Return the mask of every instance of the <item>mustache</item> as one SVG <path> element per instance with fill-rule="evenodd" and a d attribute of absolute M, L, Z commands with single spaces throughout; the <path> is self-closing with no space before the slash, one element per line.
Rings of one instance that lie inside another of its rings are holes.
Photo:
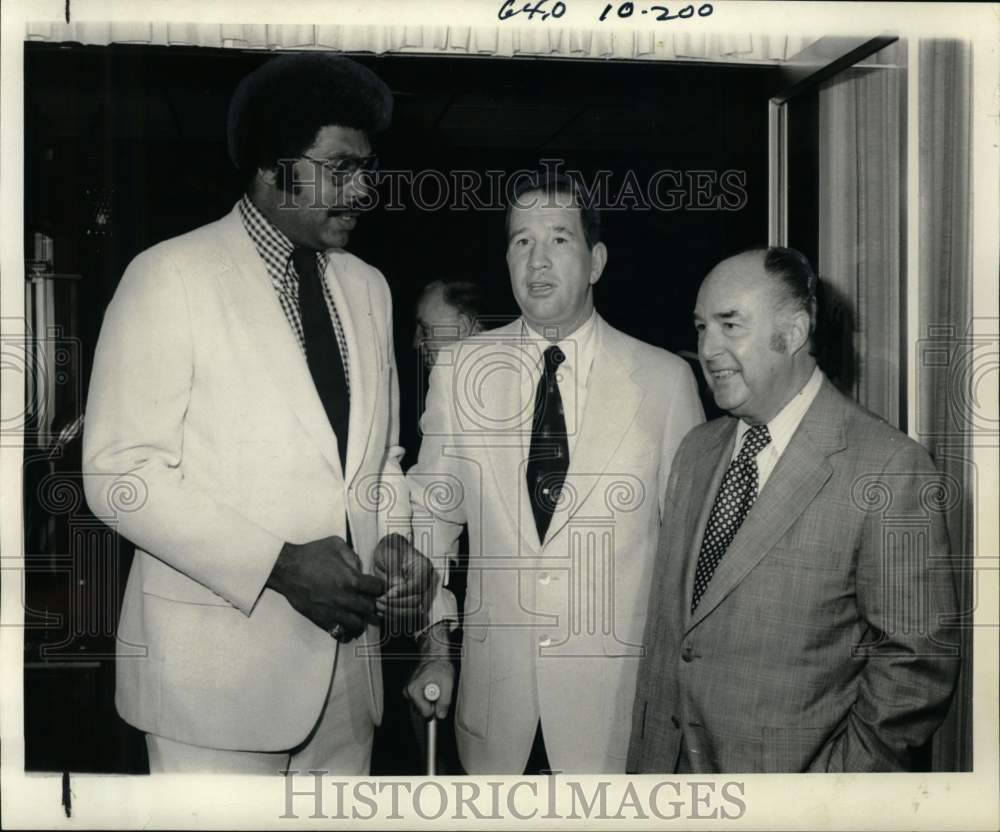
<path fill-rule="evenodd" d="M 305 201 L 292 196 L 277 207 L 283 210 L 299 210 L 303 209 L 323 211 L 329 217 L 356 216 L 374 211 L 375 205 L 360 203 L 349 203 L 345 205 L 328 205 L 318 202 L 314 203 Z"/>
<path fill-rule="evenodd" d="M 373 206 L 352 203 L 346 206 L 339 206 L 335 207 L 331 206 L 326 208 L 327 215 L 331 217 L 349 215 L 356 215 L 372 211 Z"/>
<path fill-rule="evenodd" d="M 301 208 L 323 210 L 330 217 L 349 215 L 357 215 L 370 212 L 377 208 L 378 200 L 366 195 L 356 196 L 345 202 L 326 203 L 312 187 L 304 187 L 295 183 L 291 188 L 284 189 L 284 198 L 279 208 L 294 209 Z"/>

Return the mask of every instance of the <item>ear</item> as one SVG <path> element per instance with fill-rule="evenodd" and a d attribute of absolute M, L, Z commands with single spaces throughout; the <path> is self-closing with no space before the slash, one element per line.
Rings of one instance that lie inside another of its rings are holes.
<path fill-rule="evenodd" d="M 298 187 L 296 183 L 296 174 L 293 163 L 279 163 L 270 168 L 258 168 L 256 176 L 261 185 L 267 188 L 288 193 L 296 193 Z"/>
<path fill-rule="evenodd" d="M 807 312 L 803 310 L 796 310 L 789 318 L 785 332 L 785 336 L 787 340 L 788 351 L 792 356 L 797 355 L 799 351 L 808 346 L 809 332 L 809 316 Z"/>
<path fill-rule="evenodd" d="M 459 313 L 457 317 L 459 322 L 459 332 L 460 338 L 465 338 L 478 333 L 482 331 L 482 326 L 479 320 L 478 316 L 471 316 L 465 313 Z"/>
<path fill-rule="evenodd" d="M 258 168 L 256 175 L 256 179 L 261 182 L 261 183 L 271 187 L 277 187 L 277 181 L 278 173 L 277 168 Z"/>
<path fill-rule="evenodd" d="M 599 281 L 607 262 L 608 254 L 607 249 L 603 242 L 598 242 L 593 247 L 591 251 L 592 262 L 589 282 L 592 286 Z"/>

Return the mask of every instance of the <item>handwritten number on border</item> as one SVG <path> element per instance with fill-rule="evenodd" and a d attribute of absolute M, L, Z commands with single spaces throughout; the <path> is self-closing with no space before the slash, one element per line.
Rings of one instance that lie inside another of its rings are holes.
<path fill-rule="evenodd" d="M 528 20 L 533 20 L 537 14 L 543 22 L 550 17 L 558 19 L 566 13 L 566 4 L 558 0 L 550 8 L 546 8 L 549 0 L 537 0 L 534 4 L 526 1 L 521 8 L 516 8 L 516 0 L 505 0 L 498 13 L 498 17 L 502 22 L 522 13 L 526 15 Z"/>
<path fill-rule="evenodd" d="M 681 7 L 676 13 L 671 14 L 670 7 L 662 5 L 652 5 L 638 9 L 635 3 L 630 0 L 623 2 L 607 3 L 598 17 L 598 22 L 604 22 L 614 10 L 618 18 L 625 19 L 632 17 L 638 11 L 639 15 L 655 14 L 655 21 L 687 20 L 696 16 L 707 17 L 713 14 L 714 8 L 711 3 L 703 3 L 696 7 L 691 3 Z M 523 14 L 526 20 L 543 20 L 563 18 L 567 10 L 567 3 L 560 0 L 549 5 L 549 0 L 529 0 L 519 5 L 520 0 L 504 0 L 498 11 L 498 20 L 505 21 Z"/>

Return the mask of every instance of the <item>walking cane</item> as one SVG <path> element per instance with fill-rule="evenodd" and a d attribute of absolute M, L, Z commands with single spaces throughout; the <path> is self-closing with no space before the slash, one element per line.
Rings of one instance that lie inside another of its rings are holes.
<path fill-rule="evenodd" d="M 434 776 L 436 773 L 436 709 L 431 718 L 428 726 L 427 745 L 427 772 L 428 776 Z M 441 690 L 436 683 L 430 682 L 424 687 L 423 694 L 426 700 L 433 704 L 439 699 Z"/>

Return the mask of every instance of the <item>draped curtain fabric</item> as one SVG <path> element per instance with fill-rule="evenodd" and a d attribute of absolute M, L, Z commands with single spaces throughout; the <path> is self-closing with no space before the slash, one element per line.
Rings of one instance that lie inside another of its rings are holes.
<path fill-rule="evenodd" d="M 980 405 L 976 396 L 976 380 L 991 369 L 993 340 L 981 344 L 972 332 L 970 191 L 972 62 L 970 45 L 958 41 L 926 40 L 918 42 L 918 109 L 908 117 L 917 121 L 918 159 L 905 160 L 902 68 L 906 66 L 906 44 L 899 41 L 821 85 L 818 100 L 819 158 L 819 272 L 839 304 L 839 359 L 850 367 L 848 388 L 860 403 L 917 438 L 930 451 L 944 479 L 940 504 L 947 512 L 961 611 L 973 611 L 975 604 L 971 569 L 974 487 L 971 441 Z M 936 735 L 924 764 L 936 771 L 972 770 L 972 668 L 971 615 L 956 628 L 955 640 L 964 660 L 959 685 L 946 721 Z M 906 303 L 901 288 L 904 218 L 901 199 L 905 164 L 917 165 L 920 194 L 908 204 L 919 213 L 918 319 L 908 321 L 909 332 L 900 332 Z M 916 424 L 905 424 L 901 402 L 906 361 L 916 361 Z"/>
<path fill-rule="evenodd" d="M 273 50 L 288 49 L 321 49 L 347 52 L 481 54 L 496 56 L 530 55 L 577 58 L 722 61 L 771 64 L 784 62 L 805 48 L 814 38 L 773 34 L 742 34 L 668 33 L 655 29 L 627 31 L 569 29 L 549 26 L 524 28 L 506 24 L 480 27 L 442 26 L 206 24 L 153 22 L 119 23 L 76 22 L 41 22 L 27 25 L 27 41 L 76 42 L 94 46 L 120 43 Z"/>
<path fill-rule="evenodd" d="M 970 204 L 972 58 L 970 45 L 959 41 L 927 40 L 919 44 L 919 203 L 920 257 L 919 270 L 920 316 L 917 336 L 918 438 L 930 450 L 943 473 L 959 495 L 949 502 L 948 522 L 961 610 L 974 610 L 973 573 L 967 568 L 973 553 L 974 470 L 971 457 L 972 431 L 977 428 L 995 431 L 995 426 L 977 424 L 977 411 L 991 406 L 976 401 L 977 375 L 995 361 L 993 338 L 984 344 L 973 337 Z M 951 770 L 972 770 L 972 631 L 970 618 L 959 631 L 963 665 L 959 686 L 949 716 L 934 742 L 935 766 Z"/>
<path fill-rule="evenodd" d="M 901 263 L 900 208 L 902 127 L 899 53 L 904 46 L 898 42 L 876 53 L 877 65 L 863 63 L 844 71 L 820 86 L 818 96 L 819 142 L 819 213 L 818 272 L 839 303 L 841 332 L 834 339 L 841 353 L 837 362 L 852 383 L 848 390 L 859 403 L 900 428 L 900 370 Z"/>

